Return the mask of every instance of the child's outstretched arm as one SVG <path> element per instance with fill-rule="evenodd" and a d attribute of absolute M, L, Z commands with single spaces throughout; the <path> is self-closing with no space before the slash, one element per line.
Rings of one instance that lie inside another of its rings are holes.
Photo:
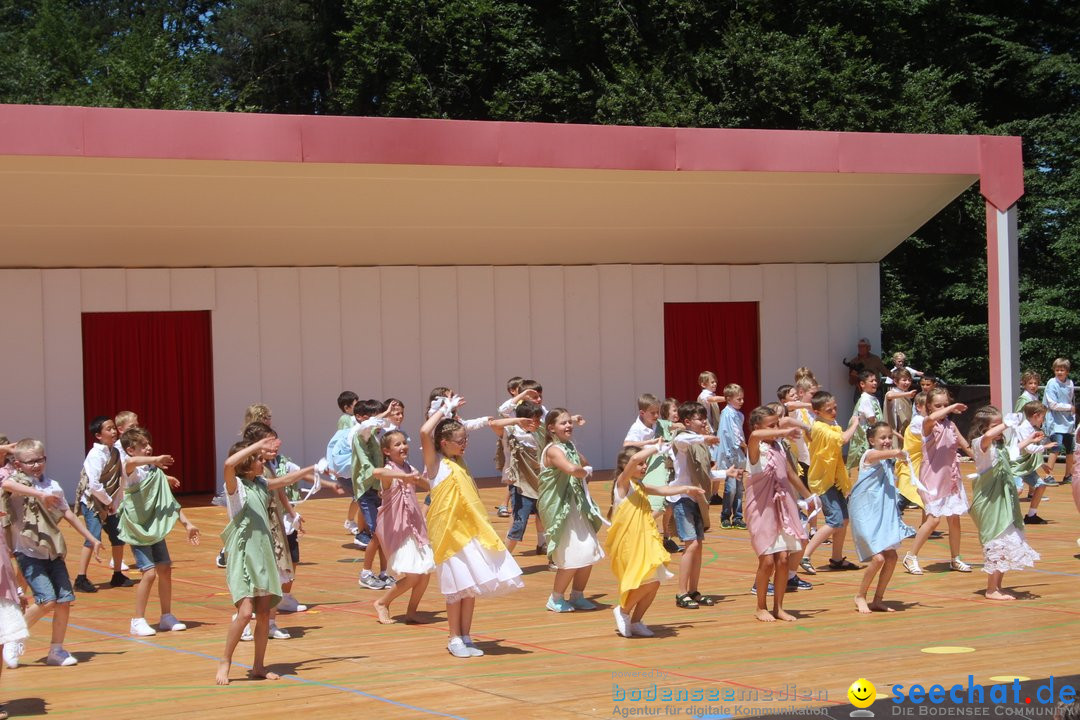
<path fill-rule="evenodd" d="M 633 455 L 627 462 L 623 470 L 615 481 L 615 485 L 622 496 L 626 496 L 628 492 L 630 482 L 632 478 L 632 468 L 658 452 L 660 446 L 653 444 L 645 446 Z"/>
<path fill-rule="evenodd" d="M 399 480 L 416 483 L 422 480 L 420 473 L 414 469 L 407 471 L 402 471 L 386 466 L 378 468 L 375 468 L 372 473 L 374 477 L 380 480 L 381 487 L 384 491 L 389 489 L 395 480 Z M 425 485 L 429 484 L 424 481 Z"/>
<path fill-rule="evenodd" d="M 587 469 L 584 465 L 578 465 L 570 462 L 565 453 L 561 448 L 556 445 L 551 445 L 545 451 L 545 458 L 548 464 L 569 475 L 578 479 L 584 479 L 589 475 L 591 469 Z"/>
<path fill-rule="evenodd" d="M 967 411 L 967 405 L 960 403 L 954 403 L 937 410 L 927 415 L 923 422 L 923 437 L 928 437 L 934 426 L 939 422 L 951 414 L 959 414 Z"/>
<path fill-rule="evenodd" d="M 987 452 L 995 439 L 1003 435 L 1008 427 L 1005 423 L 999 423 L 987 429 L 980 439 L 980 449 L 983 453 Z M 1021 447 L 1027 444 L 1027 442 L 1022 442 Z M 1035 434 L 1041 435 L 1040 432 Z"/>
<path fill-rule="evenodd" d="M 759 442 L 769 442 L 784 438 L 796 439 L 802 432 L 798 427 L 791 427 L 789 428 L 763 428 L 753 430 L 747 440 L 747 458 L 751 464 L 755 464 L 759 461 L 760 455 Z"/>
<path fill-rule="evenodd" d="M 503 418 L 491 419 L 488 425 L 493 431 L 497 435 L 501 437 L 506 427 L 517 425 L 527 432 L 533 432 L 539 425 L 538 421 L 532 418 L 521 418 L 513 417 L 511 418 Z"/>
<path fill-rule="evenodd" d="M 292 472 L 280 477 L 271 478 L 267 480 L 267 487 L 271 490 L 276 490 L 280 489 L 305 479 L 309 479 L 314 480 L 314 473 L 315 467 L 313 465 Z M 291 513 L 291 505 L 289 505 L 289 510 Z"/>
<path fill-rule="evenodd" d="M 156 456 L 129 456 L 125 462 L 123 470 L 125 475 L 130 475 L 138 466 L 152 465 L 156 467 L 164 469 L 170 467 L 174 462 L 174 458 L 170 455 L 160 455 Z"/>
<path fill-rule="evenodd" d="M 15 481 L 9 478 L 3 481 L 1 486 L 4 491 L 10 494 L 15 494 L 38 499 L 47 509 L 59 509 L 63 504 L 62 498 L 46 491 L 34 488 Z"/>
<path fill-rule="evenodd" d="M 871 449 L 865 455 L 865 462 L 868 464 L 874 464 L 886 459 L 894 459 L 903 457 L 905 451 L 901 449 L 875 450 Z"/>

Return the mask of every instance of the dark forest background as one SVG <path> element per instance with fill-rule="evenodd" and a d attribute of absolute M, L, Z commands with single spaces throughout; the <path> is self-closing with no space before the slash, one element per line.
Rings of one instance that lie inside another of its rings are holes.
<path fill-rule="evenodd" d="M 0 0 L 0 102 L 310 114 L 335 114 L 669 126 L 1022 135 L 1027 191 L 1020 205 L 1021 320 L 1022 364 L 1049 374 L 1051 360 L 1059 354 L 1080 362 L 1080 321 L 1076 296 L 1080 283 L 1080 172 L 1077 167 L 1080 138 L 1080 3 L 1063 1 L 855 0 L 536 0 L 527 3 L 498 0 L 265 0 L 132 2 L 128 0 Z M 882 264 L 883 353 L 904 349 L 912 365 L 957 382 L 987 382 L 985 205 L 973 187 L 887 257 Z"/>

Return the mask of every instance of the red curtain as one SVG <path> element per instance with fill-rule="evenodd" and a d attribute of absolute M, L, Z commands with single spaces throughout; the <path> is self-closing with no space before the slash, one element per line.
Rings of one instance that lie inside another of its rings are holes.
<path fill-rule="evenodd" d="M 701 390 L 698 381 L 699 374 L 707 369 L 713 371 L 718 379 L 717 393 L 721 394 L 725 385 L 736 382 L 744 389 L 745 401 L 742 411 L 746 416 L 761 403 L 760 390 L 760 355 L 758 302 L 718 302 L 714 303 L 664 303 L 665 371 L 666 394 L 682 401 L 695 400 Z"/>
<path fill-rule="evenodd" d="M 154 453 L 172 455 L 176 463 L 167 471 L 181 480 L 180 493 L 212 492 L 216 489 L 211 321 L 209 311 L 173 312 L 83 313 L 82 319 L 84 411 L 87 426 L 92 418 L 101 415 L 112 417 L 121 410 L 132 410 L 138 415 L 140 425 L 151 432 Z"/>

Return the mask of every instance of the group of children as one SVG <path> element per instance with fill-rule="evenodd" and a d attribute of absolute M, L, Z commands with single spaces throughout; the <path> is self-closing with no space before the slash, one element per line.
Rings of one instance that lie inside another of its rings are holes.
<path fill-rule="evenodd" d="M 342 415 L 323 462 L 303 469 L 283 455 L 268 407 L 250 406 L 242 434 L 225 463 L 223 497 L 229 516 L 219 556 L 235 609 L 216 680 L 227 685 L 234 649 L 241 639 L 254 639 L 253 677 L 274 678 L 264 665 L 267 639 L 289 637 L 274 623 L 275 612 L 305 610 L 291 594 L 303 525 L 295 506 L 318 489 L 320 475 L 335 477 L 338 492 L 352 494 L 345 526 L 365 552 L 359 585 L 382 592 L 372 605 L 379 622 L 391 625 L 393 600 L 409 593 L 405 622 L 421 622 L 420 604 L 433 572 L 447 608 L 449 654 L 460 659 L 482 656 L 471 634 L 476 599 L 522 588 L 521 571 L 512 554 L 534 517 L 538 554 L 545 554 L 554 574 L 546 608 L 558 614 L 597 608 L 586 592 L 593 566 L 607 556 L 620 586 L 614 629 L 624 637 L 653 635 L 644 620 L 675 553 L 681 552 L 675 604 L 684 610 L 714 605 L 717 600 L 699 587 L 710 496 L 720 500 L 722 529 L 746 529 L 758 562 L 754 579 L 758 621 L 795 620 L 783 607 L 784 593 L 812 588 L 796 571 L 817 574 L 811 554 L 831 542 L 831 570 L 863 569 L 842 555 L 848 529 L 865 571 L 853 604 L 859 613 L 892 610 L 882 601 L 904 540 L 915 538 L 901 565 L 911 574 L 922 574 L 918 552 L 946 518 L 952 571 L 971 572 L 960 556 L 960 514 L 971 512 L 983 544 L 988 600 L 1015 599 L 1001 584 L 1005 572 L 1032 566 L 1039 556 L 1025 541 L 1025 525 L 1043 523 L 1036 511 L 1058 448 L 1067 454 L 1066 479 L 1075 471 L 1073 391 L 1067 360 L 1057 360 L 1042 400 L 1037 399 L 1039 376 L 1026 372 L 1016 414 L 1004 415 L 991 405 L 976 411 L 966 443 L 952 419 L 967 410 L 932 381 L 916 392 L 912 371 L 897 363 L 883 407 L 876 397 L 879 377 L 866 371 L 859 375 L 860 396 L 850 421 L 837 423 L 837 402 L 804 367 L 778 393 L 778 401 L 752 409 L 744 422 L 742 387 L 729 383 L 719 395 L 716 375 L 702 372 L 698 399 L 685 402 L 643 394 L 618 458 L 606 514 L 589 491 L 593 469 L 573 439 L 585 419 L 563 408 L 545 409 L 541 383 L 513 377 L 497 414 L 469 420 L 458 416 L 466 401 L 445 386 L 433 389 L 419 435 L 423 466 L 413 467 L 401 400 L 361 400 L 354 392 L 341 393 Z M 16 667 L 28 626 L 52 612 L 52 644 L 47 664 L 76 664 L 62 644 L 75 590 L 97 592 L 87 573 L 91 556 L 100 558 L 102 530 L 112 544 L 112 587 L 134 585 L 123 573 L 123 546 L 129 543 L 141 574 L 129 631 L 136 637 L 186 629 L 171 611 L 171 564 L 165 538 L 179 521 L 194 545 L 201 538 L 171 494 L 180 482 L 165 473 L 174 459 L 153 453 L 150 434 L 127 412 L 89 424 L 94 443 L 85 461 L 73 513 L 57 483 L 46 477 L 44 446 L 32 438 L 0 446 L 4 534 L 34 601 L 26 610 L 10 563 L 0 569 L 0 638 L 7 667 Z M 507 487 L 508 533 L 502 539 L 491 524 L 464 459 L 470 433 L 488 427 L 499 437 L 497 463 Z M 59 519 L 67 520 L 85 540 L 74 588 L 68 577 Z M 976 467 L 970 504 L 958 463 L 958 448 L 970 453 Z M 146 620 L 146 606 L 156 580 L 161 614 L 155 630 Z M 915 529 L 903 522 L 904 504 L 918 505 L 925 516 Z M 1032 487 L 1027 516 L 1020 512 L 1018 488 Z"/>

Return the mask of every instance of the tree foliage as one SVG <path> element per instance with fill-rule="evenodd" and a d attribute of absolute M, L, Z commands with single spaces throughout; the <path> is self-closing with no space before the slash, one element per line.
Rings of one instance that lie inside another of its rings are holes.
<path fill-rule="evenodd" d="M 1080 5 L 1062 0 L 992 0 L 976 3 L 955 0 L 409 0 L 0 0 L 0 101 L 11 102 L 614 124 L 1022 135 L 1028 191 L 1020 206 L 1022 362 L 1045 370 L 1057 354 L 1080 359 L 1080 323 L 1075 288 L 1080 287 L 1080 182 L 1076 150 L 1080 136 Z M 914 364 L 956 381 L 985 382 L 987 369 L 985 214 L 977 188 L 965 193 L 881 262 L 884 350 L 905 349 Z"/>

